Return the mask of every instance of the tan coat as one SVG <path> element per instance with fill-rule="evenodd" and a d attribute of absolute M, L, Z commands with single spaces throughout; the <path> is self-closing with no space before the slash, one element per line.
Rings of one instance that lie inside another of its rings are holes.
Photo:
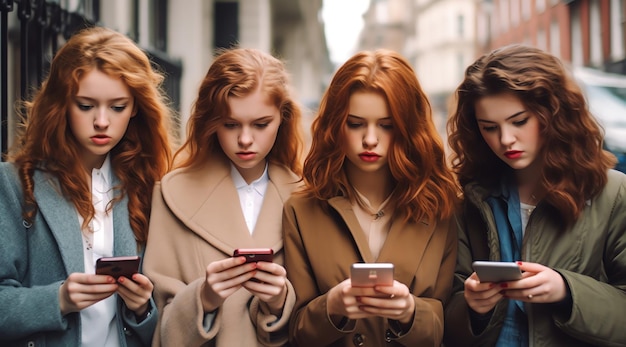
<path fill-rule="evenodd" d="M 230 176 L 230 165 L 227 160 L 214 158 L 201 168 L 193 170 L 176 170 L 165 176 L 154 192 L 149 237 L 143 267 L 145 273 L 155 284 L 154 296 L 160 315 L 159 323 L 154 340 L 154 346 L 246 346 L 282 346 L 287 340 L 287 325 L 295 299 L 293 287 L 288 282 L 288 294 L 284 310 L 280 319 L 270 314 L 267 306 L 243 288 L 228 298 L 218 310 L 210 330 L 206 331 L 203 325 L 204 314 L 200 298 L 200 290 L 208 263 L 232 256 L 234 248 L 271 247 L 275 252 L 275 262 L 283 264 L 283 248 L 281 219 L 283 204 L 297 186 L 298 177 L 286 168 L 270 164 L 268 173 L 270 180 L 253 235 L 249 233 L 241 210 L 238 193 Z"/>
<path fill-rule="evenodd" d="M 286 264 L 287 274 L 296 291 L 297 300 L 290 324 L 290 338 L 295 345 L 316 347 L 329 346 L 440 346 L 443 334 L 443 304 L 450 296 L 457 251 L 457 240 L 455 218 L 438 222 L 404 223 L 397 218 L 393 218 L 391 229 L 377 259 L 373 259 L 365 236 L 348 200 L 340 196 L 329 200 L 329 208 L 326 212 L 317 201 L 294 195 L 285 205 L 284 219 Z M 339 331 L 330 321 L 326 307 L 327 292 L 337 284 L 349 277 L 350 265 L 356 262 L 389 262 L 395 265 L 395 279 L 405 284 L 414 296 L 415 306 L 414 322 L 410 330 L 399 338 L 391 338 L 388 343 L 385 339 L 389 326 L 388 319 L 378 318 L 359 319 L 353 331 Z"/>

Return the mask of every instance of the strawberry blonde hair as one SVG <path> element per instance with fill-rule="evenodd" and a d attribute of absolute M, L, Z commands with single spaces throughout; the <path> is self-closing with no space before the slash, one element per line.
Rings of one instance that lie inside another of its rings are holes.
<path fill-rule="evenodd" d="M 301 126 L 302 111 L 290 92 L 289 75 L 283 62 L 269 54 L 256 49 L 233 48 L 219 51 L 202 82 L 188 122 L 188 138 L 175 155 L 176 167 L 192 167 L 203 164 L 212 154 L 225 155 L 218 141 L 217 130 L 223 125 L 224 119 L 230 115 L 228 97 L 243 97 L 251 94 L 259 88 L 272 104 L 278 108 L 281 120 L 276 140 L 267 157 L 269 162 L 286 166 L 299 176 L 301 172 L 301 153 L 303 145 Z"/>
<path fill-rule="evenodd" d="M 428 99 L 422 89 L 410 64 L 398 53 L 388 50 L 380 50 L 359 52 L 346 61 L 336 72 L 321 101 L 318 115 L 312 125 L 312 145 L 304 163 L 303 178 L 305 183 L 304 194 L 324 201 L 341 194 L 352 200 L 356 198 L 356 192 L 349 182 L 344 167 L 346 155 L 343 149 L 346 137 L 345 130 L 349 109 L 349 99 L 354 92 L 371 92 L 379 94 L 385 99 L 393 125 L 393 140 L 388 154 L 390 171 L 396 188 L 392 194 L 397 209 L 407 220 L 418 221 L 425 218 L 430 220 L 446 218 L 453 214 L 459 192 L 445 159 L 443 144 L 434 124 Z"/>
<path fill-rule="evenodd" d="M 25 202 L 23 217 L 26 222 L 32 222 L 37 212 L 37 203 L 34 196 L 33 174 L 36 169 L 45 171 L 57 178 L 62 194 L 72 202 L 85 221 L 83 226 L 87 225 L 94 216 L 91 193 L 84 169 L 78 159 L 80 147 L 68 124 L 69 107 L 78 91 L 81 78 L 88 72 L 95 69 L 114 78 L 120 78 L 128 87 L 133 97 L 136 115 L 131 118 L 124 137 L 110 152 L 112 170 L 121 183 L 115 188 L 116 194 L 112 203 L 118 203 L 124 196 L 128 196 L 128 208 L 131 226 L 137 241 L 141 244 L 146 243 L 153 185 L 170 169 L 171 153 L 169 129 L 172 115 L 161 87 L 164 77 L 153 69 L 147 55 L 132 41 L 122 34 L 102 27 L 94 27 L 80 31 L 69 39 L 56 54 L 51 63 L 49 74 L 32 101 L 25 103 L 26 114 L 23 130 L 17 142 L 18 147 L 11 159 L 16 163 L 22 185 Z"/>
<path fill-rule="evenodd" d="M 499 182 L 501 177 L 512 172 L 511 168 L 496 156 L 483 139 L 476 118 L 475 103 L 483 97 L 507 93 L 519 98 L 527 110 L 537 115 L 540 125 L 540 135 L 543 140 L 543 149 L 539 159 L 543 162 L 541 178 L 541 184 L 547 193 L 544 200 L 557 209 L 567 223 L 572 223 L 580 216 L 586 200 L 597 194 L 607 183 L 607 170 L 615 165 L 616 158 L 602 148 L 603 136 L 602 130 L 589 111 L 582 91 L 569 72 L 558 58 L 542 50 L 524 45 L 515 44 L 498 49 L 482 56 L 466 69 L 465 78 L 456 91 L 456 109 L 448 121 L 449 145 L 453 151 L 452 162 L 460 184 L 464 186 L 473 181 L 490 188 Z"/>

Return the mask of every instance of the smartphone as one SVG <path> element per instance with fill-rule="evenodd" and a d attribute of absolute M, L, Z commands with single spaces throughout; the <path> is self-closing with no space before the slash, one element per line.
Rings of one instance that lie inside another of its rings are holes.
<path fill-rule="evenodd" d="M 110 275 L 117 279 L 121 276 L 131 279 L 132 275 L 139 272 L 140 260 L 140 256 L 120 256 L 118 257 L 102 257 L 96 260 L 96 274 L 103 275 Z"/>
<path fill-rule="evenodd" d="M 233 257 L 244 256 L 246 259 L 246 263 L 262 261 L 269 262 L 273 262 L 273 253 L 274 255 L 273 249 L 269 248 L 239 248 L 234 250 Z"/>
<path fill-rule="evenodd" d="M 390 286 L 393 285 L 394 277 L 394 265 L 391 263 L 355 263 L 351 265 L 350 273 L 351 286 L 356 287 Z"/>
<path fill-rule="evenodd" d="M 521 279 L 522 273 L 516 262 L 480 261 L 474 261 L 472 264 L 473 269 L 477 274 L 481 282 L 500 282 L 511 281 Z"/>

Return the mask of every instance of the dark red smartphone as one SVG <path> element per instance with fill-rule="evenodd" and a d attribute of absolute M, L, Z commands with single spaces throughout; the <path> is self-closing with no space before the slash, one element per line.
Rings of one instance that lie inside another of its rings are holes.
<path fill-rule="evenodd" d="M 273 249 L 269 248 L 240 248 L 234 250 L 233 257 L 244 256 L 246 259 L 246 263 L 262 261 L 269 262 L 273 262 L 273 253 L 274 255 Z"/>
<path fill-rule="evenodd" d="M 121 276 L 131 279 L 132 275 L 139 272 L 140 260 L 140 256 L 120 256 L 118 257 L 101 257 L 96 262 L 96 274 L 103 275 L 110 275 L 117 279 Z"/>

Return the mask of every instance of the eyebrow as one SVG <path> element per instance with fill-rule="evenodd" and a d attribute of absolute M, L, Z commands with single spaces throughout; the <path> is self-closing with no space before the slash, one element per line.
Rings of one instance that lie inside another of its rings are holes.
<path fill-rule="evenodd" d="M 125 97 L 121 97 L 110 99 L 111 100 L 106 100 L 106 102 L 119 102 L 128 101 L 133 97 L 129 96 L 123 96 Z M 77 95 L 74 97 L 77 99 L 81 99 L 86 100 L 92 102 L 96 102 L 99 100 L 90 97 Z"/>
<path fill-rule="evenodd" d="M 348 114 L 348 117 L 359 118 L 357 119 L 362 119 L 362 120 L 366 118 L 358 116 L 352 114 Z M 380 118 L 380 120 L 387 120 L 393 118 L 389 116 L 388 117 Z"/>
<path fill-rule="evenodd" d="M 505 120 L 509 120 L 522 114 L 528 111 L 524 110 L 523 110 L 518 112 L 517 112 L 507 117 Z M 496 123 L 493 121 L 481 119 L 477 117 L 477 121 L 479 122 L 490 123 Z"/>
<path fill-rule="evenodd" d="M 261 121 L 272 120 L 276 115 L 265 115 L 267 116 L 262 116 L 258 118 L 252 120 L 252 122 L 257 122 Z M 232 117 L 232 115 L 229 115 L 226 117 L 228 120 L 239 121 L 238 119 Z"/>

